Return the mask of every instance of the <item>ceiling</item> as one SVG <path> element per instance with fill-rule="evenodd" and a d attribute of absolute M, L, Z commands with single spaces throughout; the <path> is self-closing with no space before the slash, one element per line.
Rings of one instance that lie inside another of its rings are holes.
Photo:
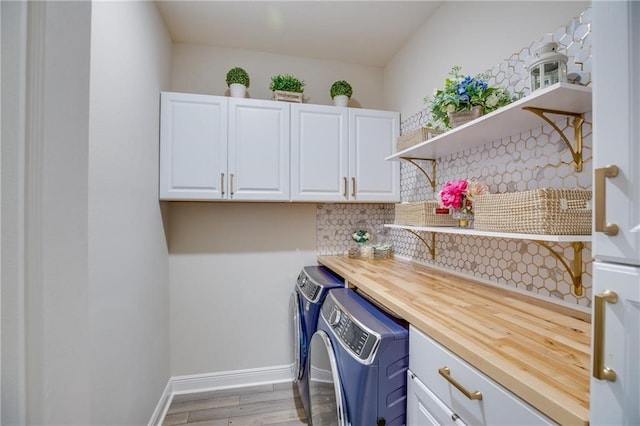
<path fill-rule="evenodd" d="M 231 1 L 214 1 L 156 0 L 157 5 L 174 42 L 205 44 L 221 47 L 249 50 L 382 67 L 389 63 L 398 51 L 441 5 L 443 1 L 254 1 L 235 0 Z"/>

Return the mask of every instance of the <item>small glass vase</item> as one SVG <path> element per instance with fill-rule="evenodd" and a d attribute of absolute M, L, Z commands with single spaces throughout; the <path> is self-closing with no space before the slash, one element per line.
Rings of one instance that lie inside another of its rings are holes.
<path fill-rule="evenodd" d="M 474 217 L 473 212 L 468 211 L 465 209 L 452 210 L 452 218 L 459 220 L 459 227 L 464 228 L 473 228 L 473 219 Z"/>

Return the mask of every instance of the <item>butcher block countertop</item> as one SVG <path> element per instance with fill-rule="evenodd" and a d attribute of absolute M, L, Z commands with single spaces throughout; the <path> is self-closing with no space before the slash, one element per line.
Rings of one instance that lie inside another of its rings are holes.
<path fill-rule="evenodd" d="M 355 287 L 447 348 L 451 351 L 555 421 L 564 425 L 589 424 L 590 345 L 591 327 L 589 314 L 561 306 L 407 261 L 397 259 L 381 260 L 352 259 L 345 256 L 319 256 L 317 260 L 345 278 L 350 287 Z"/>

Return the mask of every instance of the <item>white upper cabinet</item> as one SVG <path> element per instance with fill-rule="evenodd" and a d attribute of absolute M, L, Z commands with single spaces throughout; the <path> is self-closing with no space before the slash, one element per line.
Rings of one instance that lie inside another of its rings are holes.
<path fill-rule="evenodd" d="M 349 108 L 349 140 L 350 200 L 364 202 L 400 202 L 400 167 L 398 162 L 392 162 L 384 160 L 394 153 L 396 141 L 399 135 L 399 113 L 395 112 Z"/>
<path fill-rule="evenodd" d="M 252 201 L 365 202 L 399 202 L 399 163 L 384 160 L 393 153 L 399 130 L 399 113 L 390 112 L 239 98 L 163 92 L 161 96 L 160 177 L 159 195 L 161 200 Z"/>
<path fill-rule="evenodd" d="M 395 151 L 395 142 L 399 132 L 399 114 L 394 112 L 368 110 L 304 104 L 292 104 L 291 140 L 292 164 L 291 184 L 293 201 L 345 202 L 398 202 L 400 198 L 399 191 L 400 178 L 399 173 L 399 165 L 384 160 Z"/>
<path fill-rule="evenodd" d="M 226 171 L 227 161 L 227 99 L 222 97 L 164 92 L 161 96 L 160 168 L 159 197 L 165 200 L 204 200 L 221 199 L 223 192 L 221 174 Z"/>
<path fill-rule="evenodd" d="M 640 83 L 637 71 L 640 66 L 640 3 L 633 1 L 620 2 L 594 2 L 593 35 L 593 64 L 594 76 L 593 99 L 593 126 L 594 198 L 595 202 L 593 256 L 599 260 L 629 264 L 640 265 L 640 123 L 638 119 L 640 112 Z"/>
<path fill-rule="evenodd" d="M 289 201 L 289 134 L 290 104 L 283 102 L 235 98 L 229 98 L 228 175 L 228 198 L 232 200 L 275 201 Z"/>
<path fill-rule="evenodd" d="M 305 104 L 291 104 L 291 198 L 295 201 L 331 201 L 342 202 L 348 200 L 349 171 L 348 108 Z"/>
<path fill-rule="evenodd" d="M 160 181 L 159 195 L 162 200 L 223 200 L 284 201 L 289 200 L 289 103 L 199 95 L 162 92 L 161 97 Z"/>

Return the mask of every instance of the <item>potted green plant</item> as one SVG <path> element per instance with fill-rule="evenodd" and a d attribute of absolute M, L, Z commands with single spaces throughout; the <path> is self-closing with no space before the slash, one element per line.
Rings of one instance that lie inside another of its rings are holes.
<path fill-rule="evenodd" d="M 352 86 L 345 80 L 340 80 L 333 83 L 330 89 L 330 94 L 334 102 L 334 106 L 339 106 L 346 107 L 351 96 L 352 96 L 353 92 Z"/>
<path fill-rule="evenodd" d="M 302 102 L 302 94 L 305 86 L 305 82 L 292 75 L 286 74 L 282 75 L 273 76 L 269 87 L 271 91 L 273 91 L 275 100 L 281 100 L 298 102 Z"/>
<path fill-rule="evenodd" d="M 246 95 L 246 91 L 250 84 L 250 79 L 248 73 L 242 68 L 238 67 L 234 67 L 229 70 L 226 76 L 226 82 L 228 86 L 232 97 L 240 97 L 244 98 Z"/>
<path fill-rule="evenodd" d="M 481 74 L 474 77 L 460 75 L 461 66 L 454 66 L 449 73 L 451 77 L 446 79 L 444 89 L 436 90 L 432 99 L 425 96 L 424 101 L 430 104 L 432 117 L 436 125 L 443 124 L 445 128 L 455 127 L 508 104 L 513 100 L 507 90 L 499 87 L 491 87 L 485 82 L 486 77 Z"/>

